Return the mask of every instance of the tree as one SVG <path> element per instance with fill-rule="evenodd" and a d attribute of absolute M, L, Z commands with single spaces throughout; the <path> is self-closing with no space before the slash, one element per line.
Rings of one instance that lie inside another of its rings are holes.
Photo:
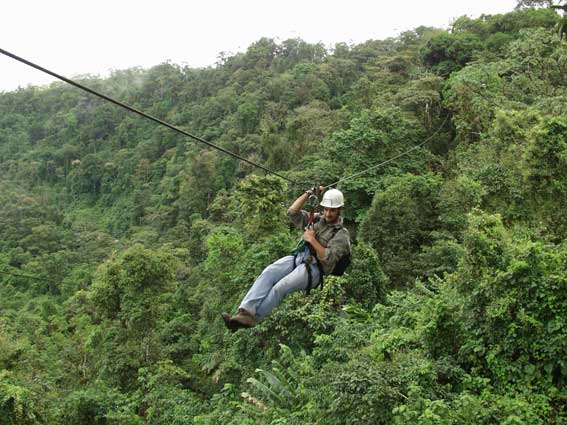
<path fill-rule="evenodd" d="M 73 167 L 69 175 L 68 184 L 70 192 L 74 194 L 89 194 L 95 197 L 100 193 L 103 171 L 103 162 L 97 155 L 89 154 L 83 158 L 74 160 L 71 164 Z"/>
<path fill-rule="evenodd" d="M 414 278 L 420 276 L 416 255 L 424 247 L 432 243 L 432 232 L 440 227 L 438 206 L 439 202 L 440 180 L 439 176 L 428 174 L 421 176 L 407 174 L 397 177 L 390 177 L 384 181 L 384 190 L 378 192 L 375 196 L 360 229 L 361 238 L 376 250 L 382 267 L 394 287 L 405 287 L 412 284 Z"/>
<path fill-rule="evenodd" d="M 6 425 L 30 425 L 39 423 L 43 423 L 42 417 L 36 410 L 36 403 L 32 395 L 31 391 L 12 382 L 11 374 L 5 371 L 0 371 L 0 416 Z"/>
<path fill-rule="evenodd" d="M 137 368 L 150 363 L 161 357 L 157 336 L 159 322 L 166 314 L 170 296 L 175 288 L 173 284 L 175 263 L 172 255 L 164 251 L 154 251 L 144 248 L 140 245 L 135 245 L 117 258 L 112 258 L 106 261 L 95 277 L 90 295 L 95 311 L 94 320 L 104 320 L 103 325 L 93 336 L 91 349 L 96 350 L 98 367 L 107 379 L 111 379 L 121 385 L 132 385 Z"/>
<path fill-rule="evenodd" d="M 232 206 L 238 210 L 238 220 L 251 238 L 256 239 L 268 237 L 272 235 L 278 234 L 286 228 L 286 222 L 285 215 L 286 209 L 282 204 L 282 194 L 286 192 L 287 185 L 278 177 L 269 176 L 263 177 L 252 175 L 242 181 L 238 186 L 233 198 L 236 202 Z"/>
<path fill-rule="evenodd" d="M 464 243 L 466 254 L 457 274 L 448 278 L 450 284 L 458 289 L 462 305 L 461 321 L 464 325 L 465 339 L 460 354 L 464 360 L 488 373 L 494 384 L 502 388 L 509 383 L 515 382 L 533 387 L 565 386 L 567 375 L 562 360 L 566 348 L 562 334 L 564 330 L 563 322 L 565 303 L 564 291 L 557 291 L 565 282 L 563 260 L 565 246 L 550 246 L 529 240 L 522 234 L 517 235 L 505 229 L 499 216 L 485 214 L 478 211 L 471 213 Z"/>
<path fill-rule="evenodd" d="M 567 222 L 567 217 L 565 213 L 565 207 L 567 207 L 567 157 L 567 120 L 560 118 L 546 118 L 539 126 L 535 128 L 524 155 L 525 167 L 525 180 L 529 188 L 529 192 L 534 201 L 539 205 L 539 211 L 544 214 L 542 218 L 552 230 L 550 236 L 554 234 L 557 240 L 562 240 L 565 235 L 564 229 Z"/>
<path fill-rule="evenodd" d="M 373 194 L 378 190 L 380 178 L 386 175 L 393 175 L 405 172 L 413 172 L 418 173 L 424 168 L 426 160 L 422 151 L 418 150 L 393 161 L 382 167 L 375 167 L 380 163 L 395 157 L 421 141 L 422 131 L 418 125 L 397 108 L 378 108 L 371 110 L 366 110 L 352 117 L 347 128 L 334 132 L 324 146 L 323 152 L 334 165 L 316 170 L 323 181 L 336 181 L 343 177 L 348 177 L 364 171 L 368 171 L 354 179 L 341 183 L 341 190 L 348 194 L 348 202 L 345 208 L 345 216 L 349 219 L 353 219 L 371 204 Z"/>
<path fill-rule="evenodd" d="M 442 33 L 430 39 L 421 51 L 421 57 L 426 66 L 430 67 L 432 71 L 441 76 L 445 77 L 449 76 L 452 72 L 457 71 L 462 68 L 475 58 L 483 48 L 480 40 L 476 35 L 468 33 L 455 33 L 457 34 Z"/>
<path fill-rule="evenodd" d="M 543 7 L 551 8 L 554 4 L 559 2 L 552 0 L 517 0 L 517 4 L 516 8 L 520 9 L 520 8 Z"/>

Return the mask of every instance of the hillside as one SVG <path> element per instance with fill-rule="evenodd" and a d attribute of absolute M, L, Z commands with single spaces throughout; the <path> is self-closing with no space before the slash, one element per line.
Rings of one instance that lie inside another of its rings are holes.
<path fill-rule="evenodd" d="M 61 82 L 0 93 L 0 424 L 31 424 L 560 424 L 567 421 L 567 44 L 557 31 L 561 16 L 550 8 L 521 8 L 509 14 L 456 19 L 450 31 L 420 27 L 394 38 L 355 45 L 339 44 L 330 49 L 295 38 L 281 42 L 261 38 L 241 54 L 223 57 L 214 68 L 193 69 L 166 62 L 152 68 L 115 71 L 109 78 L 86 77 L 79 82 L 286 176 L 288 182 Z M 294 294 L 256 328 L 230 333 L 219 313 L 234 310 L 258 274 L 273 261 L 291 251 L 301 234 L 287 223 L 286 208 L 309 186 L 333 183 L 370 169 L 338 184 L 347 199 L 343 214 L 354 241 L 354 262 L 344 277 L 327 276 L 323 290 Z"/>

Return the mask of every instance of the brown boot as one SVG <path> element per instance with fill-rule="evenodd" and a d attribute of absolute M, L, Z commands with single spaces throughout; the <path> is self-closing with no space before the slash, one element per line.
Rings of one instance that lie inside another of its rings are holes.
<path fill-rule="evenodd" d="M 239 327 L 243 327 L 248 328 L 256 326 L 256 319 L 252 313 L 242 308 L 240 308 L 237 314 L 230 319 L 231 324 L 234 323 Z"/>
<path fill-rule="evenodd" d="M 230 331 L 235 332 L 240 326 L 235 322 L 233 322 L 231 321 L 232 317 L 227 313 L 224 312 L 221 314 L 223 319 L 226 326 Z"/>

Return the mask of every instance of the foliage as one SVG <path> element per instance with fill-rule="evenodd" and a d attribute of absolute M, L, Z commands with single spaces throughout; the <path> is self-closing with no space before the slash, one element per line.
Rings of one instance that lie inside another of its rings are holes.
<path fill-rule="evenodd" d="M 235 191 L 234 198 L 237 204 L 234 206 L 239 212 L 238 220 L 249 235 L 254 239 L 280 233 L 285 230 L 284 209 L 281 203 L 281 193 L 286 190 L 286 185 L 281 179 L 272 177 L 259 178 L 255 176 L 250 176 L 241 182 Z"/>
<path fill-rule="evenodd" d="M 300 188 L 196 143 L 62 83 L 0 94 L 0 423 L 5 424 L 408 424 L 558 424 L 567 422 L 566 226 L 567 54 L 559 2 L 521 0 L 516 10 L 506 14 L 456 18 L 449 31 L 422 26 L 389 39 L 327 47 L 297 39 L 279 41 L 263 37 L 236 55 L 221 53 L 216 66 L 197 70 L 165 62 L 150 69 L 115 70 L 108 78 L 85 77 L 82 82 L 298 182 L 311 182 Z M 327 276 L 323 289 L 293 294 L 253 329 L 228 332 L 219 313 L 234 310 L 258 274 L 272 261 L 288 254 L 302 233 L 287 225 L 286 209 L 308 186 L 339 182 L 347 201 L 342 215 L 353 239 L 353 262 L 344 277 Z"/>
<path fill-rule="evenodd" d="M 41 417 L 36 410 L 34 396 L 29 390 L 25 388 L 13 383 L 9 373 L 5 371 L 0 371 L 0 415 L 2 422 L 8 425 L 23 425 L 41 423 L 42 421 Z"/>
<path fill-rule="evenodd" d="M 431 38 L 422 50 L 421 55 L 423 62 L 437 74 L 441 76 L 446 77 L 452 73 L 462 68 L 468 63 L 473 60 L 482 46 L 480 40 L 475 34 L 467 33 L 458 33 L 454 34 L 442 33 L 435 37 Z"/>
<path fill-rule="evenodd" d="M 390 277 L 393 285 L 399 287 L 411 282 L 418 274 L 413 253 L 419 251 L 421 247 L 431 243 L 431 233 L 439 227 L 438 218 L 438 210 L 440 179 L 434 175 L 416 176 L 407 174 L 402 176 L 383 179 L 385 189 L 377 193 L 365 219 L 361 226 L 362 239 L 370 244 L 376 251 L 386 274 Z"/>
<path fill-rule="evenodd" d="M 392 158 L 417 145 L 419 141 L 420 131 L 413 120 L 406 116 L 397 108 L 379 108 L 352 117 L 348 128 L 335 132 L 327 144 L 325 151 L 329 157 L 343 159 L 338 163 L 334 164 L 334 169 L 326 170 L 320 175 L 330 179 L 335 179 L 344 175 L 348 176 L 365 171 L 388 158 Z M 377 180 L 386 175 L 397 174 L 405 172 L 418 172 L 424 168 L 424 158 L 415 151 L 405 157 L 401 160 L 390 163 L 387 168 L 378 168 L 372 169 L 355 179 L 346 181 L 341 185 L 341 190 L 348 194 L 348 200 L 345 210 L 345 215 L 349 220 L 358 219 L 356 212 L 366 210 L 372 201 L 372 197 L 377 190 Z"/>
<path fill-rule="evenodd" d="M 560 241 L 565 235 L 564 230 L 566 221 L 564 205 L 567 187 L 565 185 L 565 164 L 567 160 L 567 146 L 566 142 L 567 130 L 567 121 L 562 118 L 548 118 L 535 128 L 529 140 L 524 153 L 525 166 L 524 171 L 524 177 L 527 187 L 534 200 L 540 207 L 540 213 L 546 216 L 545 221 L 550 228 L 556 229 L 556 236 Z"/>
<path fill-rule="evenodd" d="M 344 277 L 340 279 L 342 288 L 345 290 L 345 295 L 349 300 L 362 306 L 367 309 L 371 308 L 378 302 L 382 301 L 389 288 L 389 279 L 386 274 L 382 271 L 378 256 L 372 248 L 363 242 L 359 242 L 354 248 L 353 257 L 353 261 L 348 271 Z"/>
<path fill-rule="evenodd" d="M 463 354 L 478 367 L 489 369 L 495 383 L 519 382 L 532 386 L 555 384 L 562 388 L 565 377 L 564 356 L 562 319 L 558 317 L 567 305 L 560 289 L 565 285 L 563 266 L 565 256 L 564 247 L 553 247 L 521 238 L 512 239 L 503 227 L 499 216 L 471 215 L 471 223 L 465 239 L 466 256 L 459 274 L 459 289 L 466 301 L 463 318 L 469 340 L 463 345 Z"/>

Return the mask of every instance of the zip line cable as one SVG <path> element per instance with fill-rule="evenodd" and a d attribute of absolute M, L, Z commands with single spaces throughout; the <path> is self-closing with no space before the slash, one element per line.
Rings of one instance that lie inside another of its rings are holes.
<path fill-rule="evenodd" d="M 54 72 L 5 50 L 0 47 L 0 53 L 52 76 L 78 88 L 112 103 L 168 128 L 208 146 L 235 158 L 283 179 L 295 185 L 300 186 L 303 184 L 292 180 L 264 166 L 249 160 L 233 152 L 227 150 L 166 122 L 124 103 L 114 99 Z M 403 152 L 378 164 L 364 170 L 341 179 L 325 187 L 328 188 L 335 186 L 340 183 L 360 176 L 385 165 L 415 150 L 424 145 L 434 137 L 441 129 L 445 124 L 448 118 L 448 114 L 442 123 L 433 134 L 422 142 Z"/>
<path fill-rule="evenodd" d="M 249 160 L 237 154 L 205 140 L 199 137 L 133 107 L 94 90 L 74 81 L 25 59 L 5 50 L 0 47 L 0 53 L 63 81 L 89 93 L 101 98 L 159 124 L 217 150 L 265 171 L 298 186 L 302 186 L 302 184 L 292 180 L 262 165 Z M 435 136 L 446 123 L 448 116 L 446 116 L 443 122 L 435 132 L 425 140 L 419 144 L 389 159 L 355 174 L 345 177 L 325 187 L 328 188 L 335 186 L 340 183 L 354 178 L 369 172 L 385 165 L 417 149 L 425 144 Z"/>
<path fill-rule="evenodd" d="M 54 77 L 89 93 L 101 98 L 159 124 L 217 150 L 265 171 L 298 186 L 304 185 L 294 181 L 264 166 L 249 160 L 237 154 L 205 140 L 188 132 L 155 117 L 133 107 L 103 94 L 65 77 L 18 56 L 5 50 L 0 47 L 0 53 Z"/>
<path fill-rule="evenodd" d="M 448 120 L 449 114 L 444 119 L 442 123 L 435 132 L 422 142 L 403 152 L 376 165 L 370 167 L 360 172 L 351 175 L 341 179 L 325 187 L 325 188 L 329 188 L 334 186 L 342 182 L 346 181 L 364 174 L 370 171 L 374 170 L 395 160 L 415 150 L 424 145 L 434 137 L 438 134 Z"/>

